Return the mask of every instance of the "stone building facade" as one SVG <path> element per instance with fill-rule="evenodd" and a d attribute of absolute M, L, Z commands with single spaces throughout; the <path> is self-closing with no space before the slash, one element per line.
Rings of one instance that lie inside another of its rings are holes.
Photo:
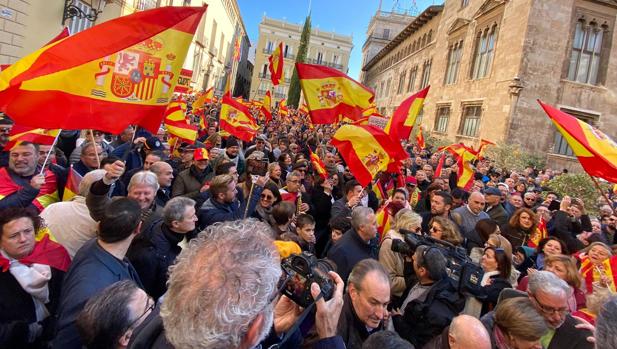
<path fill-rule="evenodd" d="M 303 25 L 295 24 L 275 19 L 264 17 L 259 25 L 259 36 L 256 51 L 251 87 L 251 99 L 262 100 L 267 90 L 273 89 L 273 99 L 277 101 L 287 97 L 287 95 L 296 57 L 298 52 Z M 311 30 L 310 40 L 305 63 L 326 65 L 347 73 L 350 54 L 353 47 L 352 37 L 331 32 L 323 31 L 314 26 Z M 270 78 L 268 67 L 268 58 L 280 43 L 283 42 L 284 63 L 282 83 L 273 88 Z"/>
<path fill-rule="evenodd" d="M 594 125 L 613 138 L 617 138 L 617 49 L 614 26 L 617 15 L 617 0 L 446 0 L 443 5 L 429 7 L 423 12 L 369 62 L 364 65 L 364 83 L 376 90 L 376 102 L 380 111 L 388 115 L 406 98 L 425 86 L 431 86 L 419 123 L 434 136 L 477 146 L 480 139 L 519 144 L 528 151 L 546 156 L 549 166 L 576 170 L 580 168 L 570 149 L 536 101 L 540 99 Z"/>

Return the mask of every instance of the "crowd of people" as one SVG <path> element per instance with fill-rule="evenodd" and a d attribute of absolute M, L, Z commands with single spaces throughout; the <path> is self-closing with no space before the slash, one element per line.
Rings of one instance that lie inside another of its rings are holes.
<path fill-rule="evenodd" d="M 420 149 L 415 143 L 402 143 L 410 158 L 400 163 L 400 174 L 380 173 L 367 188 L 360 185 L 330 140 L 337 128 L 333 125 L 311 125 L 307 117 L 292 108 L 261 124 L 259 132 L 252 142 L 244 142 L 218 129 L 219 104 L 211 104 L 191 114 L 197 124 L 200 117 L 208 121 L 195 142 L 169 141 L 171 135 L 162 127 L 156 135 L 129 125 L 119 136 L 93 130 L 63 131 L 53 146 L 23 141 L 0 153 L 0 348 L 302 348 L 513 348 L 520 349 L 617 348 L 617 250 L 617 205 L 600 195 L 595 203 L 555 192 L 546 183 L 561 173 L 547 168 L 502 169 L 487 158 L 474 162 L 474 182 L 470 191 L 457 187 L 457 160 L 448 154 L 436 176 L 440 155 L 435 149 Z M 334 290 L 325 297 L 324 284 L 306 282 L 313 301 L 306 309 L 282 294 L 291 277 L 281 267 L 282 259 L 301 254 L 323 259 L 333 268 L 325 277 Z M 458 251 L 482 271 L 477 287 L 463 290 L 453 274 L 449 251 Z M 5 114 L 0 121 L 0 145 L 5 146 L 13 122 Z M 76 172 L 83 178 L 70 201 L 59 201 L 68 192 Z M 327 174 L 320 174 L 310 157 L 314 152 L 323 162 Z M 410 234 L 431 242 L 414 247 L 407 241 Z"/>

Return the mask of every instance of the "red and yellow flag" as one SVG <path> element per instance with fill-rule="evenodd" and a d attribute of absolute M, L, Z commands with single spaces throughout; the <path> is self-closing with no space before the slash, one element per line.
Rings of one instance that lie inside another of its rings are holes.
<path fill-rule="evenodd" d="M 74 197 L 79 194 L 79 187 L 80 183 L 83 178 L 78 172 L 74 170 L 72 166 L 71 166 L 68 174 L 67 181 L 65 185 L 62 197 L 62 201 L 70 201 Z"/>
<path fill-rule="evenodd" d="M 266 123 L 272 120 L 271 103 L 272 102 L 270 89 L 265 94 L 263 102 L 260 108 L 261 113 L 265 116 Z"/>
<path fill-rule="evenodd" d="M 325 180 L 326 178 L 327 180 L 328 175 L 325 164 L 323 162 L 313 151 L 309 149 L 310 153 L 310 160 L 313 167 L 313 168 L 317 174 Z"/>
<path fill-rule="evenodd" d="M 23 58 L 0 73 L 0 109 L 21 125 L 51 129 L 95 129 L 118 134 L 130 124 L 137 124 L 152 132 L 157 131 L 166 108 L 170 100 L 189 46 L 206 7 L 164 7 L 136 13 L 108 21 L 48 45 Z"/>
<path fill-rule="evenodd" d="M 258 127 L 248 108 L 235 100 L 228 94 L 223 94 L 220 116 L 220 129 L 226 131 L 244 141 L 251 141 L 257 133 Z"/>
<path fill-rule="evenodd" d="M 283 78 L 283 67 L 284 63 L 283 50 L 283 44 L 281 41 L 272 54 L 268 57 L 269 64 L 268 68 L 271 75 L 271 80 L 274 86 L 277 86 Z"/>
<path fill-rule="evenodd" d="M 296 68 L 312 122 L 314 124 L 332 124 L 346 118 L 355 121 L 363 116 L 364 111 L 373 105 L 374 95 L 373 91 L 336 69 L 324 66 L 299 63 L 296 63 Z"/>
<path fill-rule="evenodd" d="M 397 162 L 406 158 L 407 156 L 400 143 L 394 142 L 380 129 L 373 126 L 349 125 L 344 125 L 338 129 L 330 142 L 336 147 L 347 164 L 351 172 L 361 185 L 365 187 L 369 184 L 378 172 L 386 170 L 389 164 Z"/>
<path fill-rule="evenodd" d="M 60 131 L 59 129 L 48 130 L 39 128 L 35 128 L 27 127 L 19 125 L 13 125 L 9 134 L 8 142 L 5 146 L 4 150 L 9 150 L 19 143 L 25 141 L 37 144 L 44 145 L 50 145 L 54 144 L 55 138 L 59 135 Z"/>
<path fill-rule="evenodd" d="M 435 168 L 434 178 L 438 178 L 442 176 L 443 168 L 446 155 L 445 153 L 442 153 L 436 169 Z"/>
<path fill-rule="evenodd" d="M 235 61 L 239 61 L 241 57 L 241 42 L 242 36 L 238 34 L 234 44 L 234 53 L 233 60 Z"/>
<path fill-rule="evenodd" d="M 383 206 L 377 210 L 375 215 L 378 235 L 379 235 L 379 240 L 381 241 L 385 235 L 391 228 L 391 221 L 389 211 L 387 206 Z"/>
<path fill-rule="evenodd" d="M 193 109 L 196 109 L 203 108 L 206 103 L 211 103 L 213 95 L 213 88 L 211 87 L 204 92 L 206 93 L 201 94 L 195 101 L 192 105 Z"/>
<path fill-rule="evenodd" d="M 402 102 L 398 108 L 394 112 L 392 116 L 389 120 L 385 128 L 385 132 L 391 136 L 394 140 L 407 140 L 409 138 L 417 117 L 422 110 L 424 101 L 431 86 L 429 86 L 424 89 L 411 96 Z"/>
<path fill-rule="evenodd" d="M 289 113 L 288 108 L 286 103 L 286 99 L 282 99 L 279 103 L 279 108 L 278 106 L 279 111 L 278 114 L 282 116 L 288 116 Z"/>
<path fill-rule="evenodd" d="M 48 169 L 44 171 L 45 182 L 41 187 L 38 194 L 32 203 L 40 212 L 46 207 L 51 204 L 59 201 L 59 196 L 57 188 L 57 179 L 55 174 Z M 8 196 L 13 194 L 22 189 L 21 187 L 15 183 L 8 172 L 6 167 L 2 167 L 0 170 L 0 200 Z"/>
<path fill-rule="evenodd" d="M 483 156 L 486 146 L 491 145 L 495 145 L 495 143 L 491 141 L 483 139 L 481 139 L 481 141 L 477 151 L 476 152 L 477 155 L 479 160 L 483 160 Z"/>
<path fill-rule="evenodd" d="M 426 148 L 425 143 L 425 142 L 422 130 L 422 126 L 419 126 L 419 128 L 418 132 L 416 136 L 417 145 L 419 146 L 420 150 L 424 150 Z"/>
<path fill-rule="evenodd" d="M 543 103 L 538 100 L 540 104 L 549 117 L 566 140 L 584 169 L 590 176 L 599 177 L 613 183 L 617 183 L 617 144 L 600 130 L 568 114 Z"/>
<path fill-rule="evenodd" d="M 190 144 L 194 143 L 197 137 L 198 131 L 198 127 L 191 125 L 186 116 L 186 102 L 171 102 L 166 110 L 164 123 L 169 134 L 173 135 Z"/>
<path fill-rule="evenodd" d="M 462 144 L 454 144 L 444 147 L 438 149 L 438 151 L 446 150 L 448 151 L 457 157 L 458 175 L 457 186 L 466 190 L 470 190 L 473 184 L 474 176 L 475 171 L 470 163 L 477 159 L 477 156 L 474 150 L 468 147 L 461 143 Z"/>
<path fill-rule="evenodd" d="M 527 246 L 535 249 L 544 238 L 548 237 L 548 231 L 546 226 L 546 222 L 543 217 L 540 217 L 539 223 L 534 233 L 532 234 L 527 242 Z"/>
<path fill-rule="evenodd" d="M 609 285 L 611 293 L 617 293 L 616 283 L 617 285 L 617 256 L 612 256 L 604 260 L 601 266 L 597 266 L 593 264 L 589 257 L 586 255 L 581 258 L 581 262 L 579 271 L 585 280 L 585 284 L 588 293 L 593 293 L 593 285 L 601 280 L 602 276 L 608 277 L 611 281 Z"/>

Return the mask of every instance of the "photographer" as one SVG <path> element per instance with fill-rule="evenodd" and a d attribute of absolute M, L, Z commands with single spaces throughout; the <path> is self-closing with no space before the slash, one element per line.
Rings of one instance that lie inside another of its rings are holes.
<path fill-rule="evenodd" d="M 464 300 L 458 292 L 453 282 L 445 272 L 447 263 L 446 259 L 438 248 L 422 245 L 416 248 L 413 258 L 413 266 L 418 282 L 410 291 L 402 306 L 402 311 L 397 310 L 392 313 L 392 320 L 396 331 L 405 339 L 411 342 L 415 347 L 420 348 L 433 338 L 441 333 L 459 313 L 463 310 Z"/>
<path fill-rule="evenodd" d="M 251 219 L 216 224 L 205 229 L 179 256 L 176 263 L 170 270 L 168 289 L 160 308 L 160 314 L 148 318 L 145 325 L 137 329 L 128 348 L 252 348 L 260 344 L 264 349 L 276 343 L 292 328 L 300 313 L 299 307 L 288 298 L 280 296 L 277 285 L 281 275 L 280 256 L 274 246 L 269 227 L 264 223 Z M 332 299 L 326 301 L 322 298 L 316 302 L 315 325 L 319 339 L 313 348 L 326 348 L 343 349 L 344 345 L 340 337 L 336 336 L 336 324 L 342 309 L 344 282 L 335 272 L 329 272 L 336 287 Z M 315 299 L 320 293 L 320 286 L 313 283 L 310 292 Z M 297 347 L 298 343 L 289 343 L 289 347 Z"/>

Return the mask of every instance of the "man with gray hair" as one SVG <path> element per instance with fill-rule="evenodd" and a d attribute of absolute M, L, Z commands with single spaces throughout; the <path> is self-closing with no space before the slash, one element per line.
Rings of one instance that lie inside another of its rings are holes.
<path fill-rule="evenodd" d="M 47 226 L 53 234 L 57 242 L 64 246 L 72 259 L 78 250 L 89 240 L 96 236 L 97 226 L 97 222 L 93 220 L 89 213 L 86 203 L 86 197 L 93 183 L 102 179 L 106 170 L 98 169 L 87 173 L 82 179 L 79 185 L 78 195 L 74 196 L 70 201 L 65 201 L 54 203 L 46 207 L 41 213 L 41 218 L 43 218 Z M 70 216 L 70 222 L 66 221 Z"/>
<path fill-rule="evenodd" d="M 531 300 L 534 306 L 545 319 L 549 328 L 548 333 L 542 337 L 541 342 L 544 348 L 553 349 L 578 349 L 593 348 L 593 344 L 587 341 L 587 337 L 592 335 L 588 330 L 576 328 L 577 322 L 570 314 L 568 300 L 571 295 L 572 291 L 571 287 L 564 281 L 551 272 L 545 271 L 537 271 L 529 275 L 528 296 Z"/>
<path fill-rule="evenodd" d="M 144 232 L 134 239 L 127 253 L 128 257 L 138 274 L 146 292 L 156 300 L 165 293 L 169 266 L 173 264 L 181 249 L 178 245 L 185 238 L 186 234 L 194 231 L 197 219 L 194 200 L 184 197 L 175 197 L 166 204 L 163 210 L 163 219 L 155 223 L 151 229 Z"/>
<path fill-rule="evenodd" d="M 297 319 L 299 308 L 285 296 L 279 298 L 278 283 L 281 277 L 280 256 L 274 245 L 269 225 L 250 219 L 215 223 L 208 227 L 183 250 L 170 270 L 168 290 L 162 302 L 159 316 L 151 317 L 131 340 L 130 348 L 152 348 L 151 343 L 170 342 L 165 346 L 153 346 L 159 348 L 255 348 L 260 342 L 265 349 L 277 342 L 282 334 L 290 330 Z M 315 326 L 320 339 L 315 347 L 340 349 L 345 347 L 342 341 L 336 334 L 336 324 L 342 308 L 344 283 L 336 273 L 330 272 L 330 277 L 334 280 L 335 290 L 332 299 L 326 302 L 322 298 L 316 302 Z M 316 298 L 320 293 L 318 284 L 311 284 L 311 295 Z M 157 328 L 156 323 L 163 324 Z"/>
<path fill-rule="evenodd" d="M 373 259 L 364 259 L 356 264 L 349 276 L 348 283 L 348 291 L 344 298 L 344 305 L 338 323 L 337 332 L 343 339 L 348 349 L 361 349 L 364 341 L 372 334 L 384 329 L 384 320 L 388 314 L 387 306 L 390 302 L 390 284 L 387 271 L 379 262 Z"/>
<path fill-rule="evenodd" d="M 595 342 L 595 346 L 597 349 L 610 348 L 617 348 L 617 297 L 613 296 L 604 304 L 597 317 L 596 321 Z"/>
<path fill-rule="evenodd" d="M 334 245 L 328 253 L 328 258 L 332 260 L 337 266 L 337 271 L 342 278 L 346 281 L 354 266 L 363 259 L 370 258 L 377 259 L 377 246 L 374 240 L 377 234 L 376 223 L 376 219 L 373 209 L 362 206 L 358 206 L 352 211 L 351 218 L 351 222 L 352 228 L 345 233 L 338 243 Z"/>
<path fill-rule="evenodd" d="M 418 283 L 412 287 L 402 306 L 402 311 L 395 311 L 392 317 L 394 327 L 401 337 L 411 342 L 415 347 L 420 348 L 432 339 L 440 334 L 463 309 L 465 300 L 459 293 L 455 284 L 446 274 L 446 259 L 438 248 L 429 246 L 419 246 L 412 257 L 414 271 L 418 279 Z"/>
<path fill-rule="evenodd" d="M 151 229 L 153 224 L 161 218 L 162 210 L 161 206 L 156 205 L 155 198 L 159 185 L 157 176 L 152 171 L 140 171 L 132 176 L 127 189 L 128 190 L 127 197 L 137 202 L 142 209 L 141 220 L 143 223 L 141 227 L 141 232 Z M 107 206 L 111 203 L 113 199 L 109 198 L 108 194 L 113 184 L 120 179 L 125 170 L 125 163 L 119 160 L 108 166 L 102 179 L 93 183 L 86 197 L 86 201 L 91 217 L 96 221 L 100 221 Z"/>

